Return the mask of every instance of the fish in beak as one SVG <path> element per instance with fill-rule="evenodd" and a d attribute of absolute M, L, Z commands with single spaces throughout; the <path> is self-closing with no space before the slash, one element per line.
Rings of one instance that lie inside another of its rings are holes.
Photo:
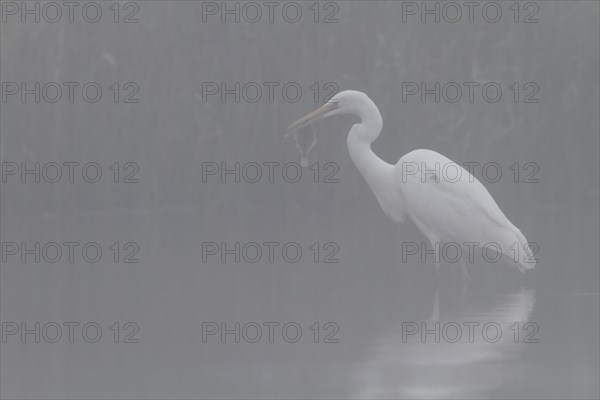
<path fill-rule="evenodd" d="M 316 110 L 310 113 L 293 123 L 286 128 L 284 137 L 288 137 L 289 135 L 313 123 L 329 116 L 339 108 L 337 101 L 329 101 L 322 106 Z"/>
<path fill-rule="evenodd" d="M 316 161 L 315 151 L 312 151 L 317 144 L 316 134 L 312 125 L 308 125 L 298 130 L 294 135 L 293 134 L 296 147 L 300 153 L 301 159 L 300 165 L 304 168 L 308 167 L 311 163 L 311 159 L 314 159 Z"/>

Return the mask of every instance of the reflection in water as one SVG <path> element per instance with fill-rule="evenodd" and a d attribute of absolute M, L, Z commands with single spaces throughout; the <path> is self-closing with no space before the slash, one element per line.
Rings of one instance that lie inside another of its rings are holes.
<path fill-rule="evenodd" d="M 353 397 L 362 398 L 479 398 L 490 397 L 489 393 L 504 383 L 519 379 L 511 375 L 522 373 L 519 369 L 507 368 L 503 360 L 520 356 L 524 339 L 534 329 L 524 330 L 524 325 L 531 315 L 535 301 L 535 292 L 530 289 L 524 289 L 517 293 L 494 297 L 492 306 L 488 309 L 471 310 L 471 306 L 462 307 L 459 311 L 440 316 L 439 291 L 434 295 L 434 305 L 430 318 L 424 321 L 413 321 L 421 332 L 423 327 L 433 331 L 439 321 L 440 341 L 436 344 L 434 334 L 429 334 L 423 339 L 419 332 L 413 335 L 406 334 L 411 329 L 404 320 L 404 343 L 402 322 L 379 338 L 375 349 L 369 352 L 372 356 L 361 369 L 358 381 L 360 385 Z M 481 327 L 490 322 L 496 323 L 501 327 L 502 335 L 495 343 L 496 329 L 490 327 L 485 340 Z M 477 304 L 478 302 L 464 301 L 467 295 L 467 285 L 461 294 L 462 304 Z M 454 343 L 450 342 L 456 337 L 457 331 L 453 322 L 462 328 L 462 336 Z M 473 327 L 472 344 L 469 340 L 469 323 L 480 323 Z M 515 324 L 519 322 L 519 337 L 515 340 Z M 446 325 L 446 332 L 446 341 L 443 332 Z"/>

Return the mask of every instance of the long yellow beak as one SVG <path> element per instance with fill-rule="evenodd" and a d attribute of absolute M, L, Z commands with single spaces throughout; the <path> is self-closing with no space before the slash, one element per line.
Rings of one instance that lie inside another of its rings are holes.
<path fill-rule="evenodd" d="M 338 108 L 338 104 L 335 102 L 328 102 L 316 110 L 308 114 L 290 125 L 286 128 L 284 137 L 288 137 L 292 133 L 321 119 L 327 116 L 328 113 Z"/>

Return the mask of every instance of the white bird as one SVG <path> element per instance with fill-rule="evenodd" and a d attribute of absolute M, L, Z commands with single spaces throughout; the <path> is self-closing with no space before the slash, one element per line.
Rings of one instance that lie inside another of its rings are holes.
<path fill-rule="evenodd" d="M 336 114 L 350 114 L 358 116 L 362 122 L 353 125 L 347 137 L 347 144 L 351 158 L 370 187 L 382 208 L 392 219 L 399 223 L 404 222 L 407 215 L 430 241 L 434 249 L 441 250 L 441 243 L 453 243 L 465 248 L 476 242 L 481 246 L 488 245 L 488 249 L 495 250 L 524 272 L 535 267 L 532 251 L 524 235 L 506 217 L 485 187 L 465 169 L 439 153 L 425 149 L 417 149 L 401 157 L 396 165 L 386 163 L 372 151 L 371 144 L 380 134 L 382 127 L 382 117 L 375 103 L 363 92 L 348 90 L 335 95 L 321 107 L 290 125 L 285 132 L 286 137 L 319 120 Z M 464 257 L 465 252 L 460 252 L 463 256 L 460 260 L 464 278 L 469 279 Z M 436 265 L 438 277 L 440 268 L 438 254 Z"/>

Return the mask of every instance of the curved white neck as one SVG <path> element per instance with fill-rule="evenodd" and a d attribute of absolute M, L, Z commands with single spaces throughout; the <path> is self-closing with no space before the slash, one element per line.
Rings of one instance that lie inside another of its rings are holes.
<path fill-rule="evenodd" d="M 382 118 L 375 104 L 371 102 L 367 111 L 355 113 L 362 119 L 361 123 L 353 125 L 348 135 L 347 142 L 350 155 L 353 161 L 369 185 L 376 195 L 385 187 L 388 178 L 393 171 L 393 165 L 387 163 L 377 156 L 371 149 L 371 144 L 380 134 L 382 127 Z"/>

